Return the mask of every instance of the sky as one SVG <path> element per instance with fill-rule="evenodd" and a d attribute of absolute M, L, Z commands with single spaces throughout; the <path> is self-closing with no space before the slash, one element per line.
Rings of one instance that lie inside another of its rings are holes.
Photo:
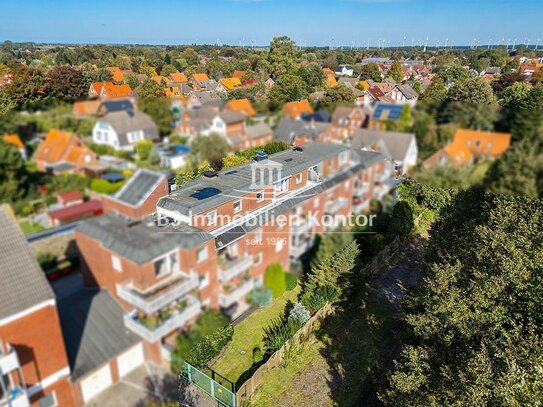
<path fill-rule="evenodd" d="M 492 37 L 492 44 L 516 40 L 517 44 L 529 39 L 534 45 L 539 37 L 543 40 L 543 1 L 539 0 L 274 0 L 78 0 L 0 0 L 0 40 L 66 43 L 204 44 L 266 45 L 274 36 L 287 35 L 301 45 L 363 46 L 375 46 L 384 39 L 386 46 L 425 42 L 427 36 L 429 45 L 444 44 L 467 45 L 477 37 L 479 44 L 487 44 Z"/>

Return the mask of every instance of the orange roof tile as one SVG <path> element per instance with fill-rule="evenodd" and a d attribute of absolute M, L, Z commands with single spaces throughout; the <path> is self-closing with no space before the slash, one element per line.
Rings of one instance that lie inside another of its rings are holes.
<path fill-rule="evenodd" d="M 329 68 L 323 68 L 322 70 L 325 75 L 327 76 L 331 76 L 335 77 L 335 72 Z"/>
<path fill-rule="evenodd" d="M 333 76 L 327 76 L 326 80 L 327 86 L 332 87 L 334 87 L 338 85 L 338 83 L 335 77 Z"/>
<path fill-rule="evenodd" d="M 368 90 L 370 88 L 370 84 L 366 81 L 361 81 L 358 83 L 362 85 L 360 86 L 362 86 L 364 90 Z"/>
<path fill-rule="evenodd" d="M 75 135 L 62 131 L 51 129 L 45 139 L 38 147 L 36 154 L 36 159 L 51 162 L 59 162 L 67 151 L 70 144 L 74 142 Z"/>
<path fill-rule="evenodd" d="M 119 70 L 120 71 L 116 71 L 113 73 L 112 80 L 116 82 L 124 82 L 125 79 L 124 74 L 123 72 Z"/>
<path fill-rule="evenodd" d="M 152 77 L 152 80 L 160 84 L 164 83 L 168 84 L 171 83 L 171 79 L 167 77 L 159 75 L 156 75 Z"/>
<path fill-rule="evenodd" d="M 75 116 L 91 116 L 96 114 L 101 102 L 100 100 L 89 100 L 87 101 L 78 101 L 74 103 L 72 111 Z"/>
<path fill-rule="evenodd" d="M 169 75 L 169 76 L 172 81 L 172 82 L 179 83 L 187 83 L 188 81 L 188 80 L 185 74 L 183 73 L 176 72 Z"/>
<path fill-rule="evenodd" d="M 164 90 L 167 97 L 178 99 L 184 102 L 186 101 L 186 99 L 180 89 L 176 86 L 172 87 L 166 87 Z"/>
<path fill-rule="evenodd" d="M 112 67 L 108 67 L 106 68 L 109 72 L 114 73 L 120 71 L 120 68 L 116 66 Z"/>
<path fill-rule="evenodd" d="M 196 73 L 191 76 L 192 80 L 197 81 L 202 81 L 209 80 L 208 75 L 204 73 Z"/>
<path fill-rule="evenodd" d="M 314 111 L 307 99 L 302 99 L 304 100 L 290 102 L 285 104 L 283 108 L 283 112 L 288 115 L 294 118 L 299 117 L 303 113 L 310 113 Z"/>
<path fill-rule="evenodd" d="M 233 90 L 233 89 L 241 86 L 242 85 L 240 80 L 239 78 L 235 78 L 231 77 L 233 78 L 224 78 L 219 80 L 220 83 L 228 90 Z"/>
<path fill-rule="evenodd" d="M 226 103 L 225 108 L 226 109 L 239 112 L 247 116 L 252 117 L 256 115 L 256 112 L 253 107 L 251 103 L 248 99 L 239 99 L 237 100 L 231 100 Z"/>
<path fill-rule="evenodd" d="M 241 79 L 246 73 L 246 71 L 235 70 L 232 75 L 233 78 L 237 78 Z"/>
<path fill-rule="evenodd" d="M 508 133 L 489 132 L 466 129 L 457 129 L 452 142 L 443 149 L 453 160 L 457 164 L 463 164 L 469 162 L 475 155 L 497 157 L 504 153 L 509 147 L 512 136 Z"/>
<path fill-rule="evenodd" d="M 19 149 L 23 149 L 24 148 L 24 144 L 21 139 L 17 134 L 3 134 L 3 139 L 6 143 L 11 144 L 15 146 Z"/>

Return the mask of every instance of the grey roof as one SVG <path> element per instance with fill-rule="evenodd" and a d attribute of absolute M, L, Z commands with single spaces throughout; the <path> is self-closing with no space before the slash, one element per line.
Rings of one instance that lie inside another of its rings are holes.
<path fill-rule="evenodd" d="M 216 92 L 212 91 L 201 91 L 199 92 L 195 92 L 193 95 L 196 97 L 200 104 L 204 105 L 207 104 L 220 104 L 222 103 L 222 99 L 220 97 Z"/>
<path fill-rule="evenodd" d="M 136 173 L 129 180 L 114 196 L 115 199 L 131 206 L 140 206 L 157 187 L 162 180 L 167 177 L 163 174 L 145 169 L 138 169 Z"/>
<path fill-rule="evenodd" d="M 260 178 L 261 172 L 255 171 L 256 183 L 260 188 L 251 188 L 252 182 L 252 167 L 260 165 L 281 165 L 281 177 L 285 178 L 308 168 L 337 155 L 343 151 L 348 151 L 348 147 L 337 144 L 309 143 L 303 145 L 303 151 L 287 150 L 269 156 L 269 160 L 264 160 L 263 162 L 246 164 L 220 171 L 217 176 L 211 178 L 203 177 L 187 183 L 182 187 L 172 192 L 170 196 L 161 198 L 157 203 L 158 207 L 184 215 L 198 214 L 209 210 L 238 197 L 259 189 L 264 185 L 270 185 L 278 180 L 276 171 L 271 180 L 269 171 L 264 171 L 264 180 Z"/>
<path fill-rule="evenodd" d="M 221 118 L 226 124 L 230 124 L 240 122 L 244 122 L 245 120 L 245 116 L 241 112 L 228 110 L 223 110 L 219 115 Z"/>
<path fill-rule="evenodd" d="M 125 328 L 123 318 L 124 310 L 106 290 L 92 289 L 85 289 L 58 301 L 59 315 L 66 347 L 73 380 L 78 380 L 141 341 L 136 335 Z"/>
<path fill-rule="evenodd" d="M 41 269 L 29 247 L 27 242 L 15 220 L 12 216 L 11 209 L 6 205 L 1 205 L 0 210 L 0 263 L 0 319 L 6 318 L 45 301 L 54 299 L 53 293 Z"/>
<path fill-rule="evenodd" d="M 338 82 L 351 87 L 355 87 L 359 81 L 358 78 L 345 78 L 343 77 L 339 79 Z"/>
<path fill-rule="evenodd" d="M 171 225 L 161 227 L 157 225 L 155 219 L 150 217 L 137 221 L 127 219 L 113 212 L 85 220 L 78 225 L 77 231 L 101 242 L 102 246 L 140 265 L 150 261 L 177 248 L 193 249 L 212 239 L 211 235 L 196 228 L 185 224 Z"/>
<path fill-rule="evenodd" d="M 303 135 L 314 140 L 317 136 L 326 130 L 330 124 L 326 122 L 309 122 L 302 120 L 298 120 L 290 118 L 282 118 L 279 123 L 274 133 L 274 139 L 277 140 L 283 141 L 289 144 L 292 144 L 296 138 Z"/>
<path fill-rule="evenodd" d="M 402 84 L 404 85 L 398 85 L 397 88 L 407 99 L 414 99 L 418 98 L 418 95 L 411 85 L 407 84 Z"/>
<path fill-rule="evenodd" d="M 259 138 L 267 135 L 271 135 L 272 134 L 272 130 L 271 129 L 267 124 L 262 122 L 255 125 L 249 126 L 247 126 L 245 130 L 248 136 L 253 139 Z"/>
<path fill-rule="evenodd" d="M 124 110 L 106 114 L 100 121 L 104 121 L 110 124 L 110 126 L 114 129 L 118 136 L 120 146 L 125 146 L 129 144 L 127 136 L 127 133 L 142 130 L 144 131 L 144 139 L 155 140 L 159 138 L 158 130 L 156 125 L 149 116 L 142 112 L 137 110 Z"/>
<path fill-rule="evenodd" d="M 380 151 L 384 154 L 388 155 L 388 158 L 400 162 L 404 160 L 411 144 L 415 140 L 415 135 L 411 133 L 403 133 L 371 130 L 367 129 L 360 129 L 353 134 L 352 143 L 352 149 L 361 149 L 365 147 L 369 147 L 383 143 L 385 144 L 388 151 Z"/>
<path fill-rule="evenodd" d="M 204 91 L 216 91 L 219 85 L 219 84 L 216 80 L 212 79 L 207 79 L 209 80 L 199 81 L 196 82 L 200 88 Z"/>
<path fill-rule="evenodd" d="M 133 110 L 134 108 L 132 102 L 128 99 L 116 99 L 112 100 L 106 100 L 102 102 L 98 110 L 104 110 L 104 113 L 109 113 L 126 110 Z"/>

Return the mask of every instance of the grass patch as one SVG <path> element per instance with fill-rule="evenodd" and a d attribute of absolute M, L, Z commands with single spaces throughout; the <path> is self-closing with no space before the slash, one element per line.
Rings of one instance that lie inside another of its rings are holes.
<path fill-rule="evenodd" d="M 19 225 L 25 235 L 29 235 L 31 234 L 40 232 L 45 230 L 46 228 L 42 225 L 41 224 L 28 221 L 20 221 Z"/>
<path fill-rule="evenodd" d="M 270 306 L 256 311 L 240 323 L 234 327 L 234 334 L 232 340 L 226 348 L 221 356 L 211 368 L 233 382 L 237 382 L 240 376 L 253 365 L 253 348 L 258 347 L 263 348 L 264 327 L 268 326 L 272 320 L 281 316 L 288 301 L 296 302 L 299 291 L 299 286 L 294 289 L 286 292 L 278 298 L 273 300 Z"/>

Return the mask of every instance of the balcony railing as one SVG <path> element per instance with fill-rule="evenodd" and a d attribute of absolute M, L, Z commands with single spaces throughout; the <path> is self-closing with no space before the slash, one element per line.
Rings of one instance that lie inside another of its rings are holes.
<path fill-rule="evenodd" d="M 6 398 L 0 399 L 0 407 L 29 407 L 30 405 L 29 396 L 28 398 L 27 390 L 21 387 L 16 387 L 14 388 L 8 389 L 8 394 Z"/>
<path fill-rule="evenodd" d="M 198 287 L 199 283 L 198 277 L 196 273 L 186 274 L 176 272 L 170 282 L 170 285 L 157 288 L 155 291 L 143 293 L 134 288 L 132 284 L 117 285 L 117 293 L 119 297 L 133 306 L 143 311 L 147 314 L 151 314 L 155 312 Z"/>
<path fill-rule="evenodd" d="M 355 187 L 354 193 L 357 197 L 358 196 L 368 193 L 366 192 L 369 192 L 369 183 L 367 182 L 363 182 L 361 185 L 356 188 Z"/>
<path fill-rule="evenodd" d="M 6 344 L 7 348 L 7 351 L 0 353 L 0 373 L 5 374 L 9 373 L 21 367 L 20 366 L 17 354 L 13 348 L 8 344 Z"/>
<path fill-rule="evenodd" d="M 254 287 L 254 280 L 247 280 L 233 290 L 229 293 L 221 293 L 219 296 L 219 302 L 220 306 L 226 308 L 239 301 L 243 297 L 249 293 Z"/>
<path fill-rule="evenodd" d="M 347 202 L 345 198 L 340 198 L 338 199 L 327 203 L 325 210 L 325 212 L 333 214 L 335 214 L 340 210 L 347 206 Z"/>
<path fill-rule="evenodd" d="M 291 230 L 292 234 L 297 235 L 304 233 L 310 230 L 312 226 L 310 222 L 302 217 L 298 217 L 297 223 L 295 223 L 291 224 Z"/>
<path fill-rule="evenodd" d="M 250 268 L 253 264 L 253 256 L 244 256 L 236 259 L 230 260 L 225 257 L 221 257 L 219 260 L 219 280 L 226 283 L 227 282 L 234 277 L 240 274 Z"/>
<path fill-rule="evenodd" d="M 200 301 L 193 297 L 188 297 L 188 305 L 181 311 L 171 316 L 155 328 L 149 328 L 138 321 L 137 316 L 135 312 L 124 314 L 124 322 L 126 327 L 144 339 L 149 342 L 156 342 L 173 331 L 183 327 L 192 319 L 201 313 L 201 305 Z"/>

